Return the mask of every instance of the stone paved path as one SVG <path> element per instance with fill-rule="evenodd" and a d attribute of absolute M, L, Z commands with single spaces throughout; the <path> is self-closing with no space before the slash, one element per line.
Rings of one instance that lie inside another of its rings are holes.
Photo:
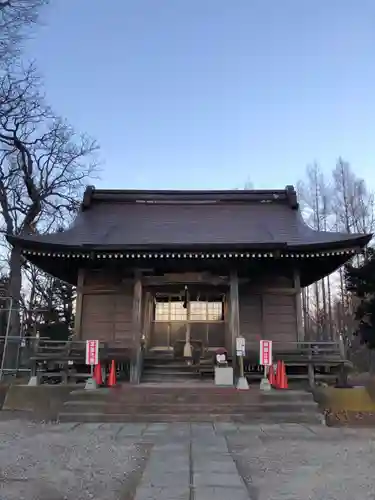
<path fill-rule="evenodd" d="M 286 425 L 184 424 L 41 424 L 33 424 L 22 421 L 0 422 L 0 500 L 212 500 L 362 500 L 375 498 L 375 430 L 332 429 L 321 426 L 309 427 L 292 424 Z"/>

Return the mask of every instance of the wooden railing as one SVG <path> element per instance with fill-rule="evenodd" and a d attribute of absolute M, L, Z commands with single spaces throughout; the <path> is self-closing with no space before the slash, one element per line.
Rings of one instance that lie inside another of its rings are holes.
<path fill-rule="evenodd" d="M 274 363 L 281 359 L 289 370 L 291 379 L 308 379 L 310 386 L 315 385 L 316 378 L 326 380 L 339 378 L 344 381 L 346 377 L 347 368 L 351 367 L 351 363 L 346 359 L 344 347 L 341 342 L 328 341 L 326 342 L 295 342 L 273 341 L 272 346 L 273 357 Z M 249 342 L 246 344 L 245 371 L 249 378 L 259 378 L 262 376 L 259 367 L 259 342 Z"/>
<path fill-rule="evenodd" d="M 345 355 L 342 344 L 339 342 L 330 341 L 324 342 L 297 342 L 293 341 L 289 342 L 281 341 L 273 341 L 272 346 L 273 354 L 276 359 L 280 358 L 280 356 L 285 355 L 293 357 L 299 356 L 316 357 L 336 357 L 338 356 L 343 359 Z M 251 354 L 256 352 L 259 357 L 259 342 L 246 342 L 246 352 Z"/>
<path fill-rule="evenodd" d="M 54 375 L 60 376 L 63 382 L 74 381 L 87 378 L 90 373 L 89 367 L 85 364 L 86 348 L 86 342 L 73 340 L 65 342 L 46 340 L 38 342 L 30 359 L 33 367 L 33 372 L 41 379 L 45 378 L 49 379 L 53 379 Z M 113 343 L 99 342 L 99 360 L 104 369 L 107 371 L 112 360 L 116 361 L 116 367 L 121 377 L 127 380 L 130 378 L 130 368 L 132 356 L 132 352 L 130 348 L 124 348 L 122 343 Z"/>
<path fill-rule="evenodd" d="M 65 382 L 83 380 L 90 376 L 90 368 L 85 364 L 86 348 L 86 341 L 74 340 L 62 341 L 58 341 L 42 338 L 12 338 L 12 344 L 18 343 L 18 350 L 17 359 L 15 366 L 11 366 L 7 363 L 3 363 L 0 372 L 0 379 L 3 375 L 16 374 L 22 372 L 31 373 L 32 376 L 37 376 L 38 380 L 47 380 L 55 382 L 60 381 Z M 104 369 L 108 369 L 110 362 L 115 359 L 117 369 L 125 380 L 129 379 L 131 355 L 131 349 L 123 347 L 123 343 L 117 342 L 111 343 L 99 342 L 99 359 Z M 0 345 L 6 341 L 0 338 Z M 7 354 L 7 349 L 5 349 L 5 357 Z"/>
<path fill-rule="evenodd" d="M 47 339 L 18 339 L 20 346 L 17 365 L 14 369 L 8 367 L 1 372 L 1 376 L 8 373 L 16 373 L 20 371 L 30 372 L 41 380 L 45 380 L 69 382 L 87 378 L 90 372 L 89 367 L 85 365 L 85 354 L 86 342 L 73 340 L 69 341 L 54 341 Z M 315 384 L 315 379 L 345 378 L 346 369 L 352 365 L 345 357 L 344 349 L 340 342 L 283 342 L 273 341 L 273 361 L 284 360 L 291 379 L 308 379 L 311 385 Z M 122 343 L 110 343 L 100 342 L 99 359 L 104 368 L 108 367 L 111 361 L 115 360 L 118 369 L 124 380 L 129 380 L 133 383 L 139 383 L 142 377 L 144 352 L 143 346 L 139 345 L 137 351 L 123 347 Z M 246 346 L 245 369 L 248 378 L 260 378 L 262 373 L 259 366 L 259 342 L 248 342 Z M 200 370 L 209 373 L 213 370 L 213 353 L 208 363 L 201 360 Z"/>

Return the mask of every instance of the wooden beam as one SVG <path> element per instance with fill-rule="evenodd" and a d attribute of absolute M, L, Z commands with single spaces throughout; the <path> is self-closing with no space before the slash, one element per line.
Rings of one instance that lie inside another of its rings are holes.
<path fill-rule="evenodd" d="M 128 290 L 120 289 L 105 289 L 107 288 L 100 289 L 84 288 L 83 289 L 82 295 L 122 295 L 129 291 L 129 288 Z"/>
<path fill-rule="evenodd" d="M 296 321 L 297 341 L 304 341 L 304 332 L 303 325 L 302 310 L 301 295 L 300 272 L 296 269 L 294 272 L 294 277 L 295 299 Z"/>
<path fill-rule="evenodd" d="M 134 280 L 130 279 L 124 279 L 118 284 L 112 284 L 109 279 L 107 283 L 93 284 L 84 284 L 81 286 L 77 286 L 77 290 L 84 294 L 112 293 L 123 293 L 127 291 L 132 287 Z"/>
<path fill-rule="evenodd" d="M 247 291 L 256 294 L 262 294 L 267 293 L 265 294 L 282 295 L 292 295 L 296 294 L 297 290 L 295 287 L 271 287 L 263 286 L 259 285 L 261 286 L 250 286 L 246 288 Z"/>
<path fill-rule="evenodd" d="M 234 357 L 236 353 L 236 339 L 240 334 L 239 302 L 238 279 L 237 271 L 233 270 L 230 275 L 230 329 L 232 348 L 232 356 Z"/>
<path fill-rule="evenodd" d="M 83 299 L 84 295 L 83 290 L 84 281 L 85 277 L 85 269 L 81 268 L 78 273 L 77 290 L 75 312 L 74 331 L 74 335 L 77 339 L 81 339 L 82 327 L 82 321 Z"/>
<path fill-rule="evenodd" d="M 152 286 L 178 284 L 202 284 L 215 285 L 215 286 L 223 284 L 224 285 L 228 283 L 228 279 L 223 276 L 217 276 L 207 272 L 203 272 L 201 273 L 168 273 L 161 276 L 149 276 L 143 277 L 143 284 L 146 286 Z"/>

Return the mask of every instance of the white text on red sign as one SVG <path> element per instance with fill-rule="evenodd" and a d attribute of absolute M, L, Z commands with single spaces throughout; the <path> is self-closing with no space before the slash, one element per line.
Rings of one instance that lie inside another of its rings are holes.
<path fill-rule="evenodd" d="M 272 364 L 272 341 L 262 340 L 260 342 L 260 364 L 264 366 L 268 366 Z"/>

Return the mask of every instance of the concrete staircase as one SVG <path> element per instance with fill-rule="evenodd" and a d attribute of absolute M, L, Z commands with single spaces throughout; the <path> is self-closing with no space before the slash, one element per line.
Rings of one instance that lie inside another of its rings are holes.
<path fill-rule="evenodd" d="M 222 422 L 226 421 L 268 423 L 297 423 L 316 424 L 321 422 L 322 418 L 311 393 L 292 390 L 262 393 L 256 388 L 245 391 L 238 391 L 233 388 L 220 388 L 202 383 L 193 385 L 169 384 L 162 385 L 142 384 L 135 386 L 126 385 L 111 389 L 99 389 L 95 391 L 76 390 L 72 392 L 59 414 L 59 420 L 65 422 L 211 422 Z"/>

